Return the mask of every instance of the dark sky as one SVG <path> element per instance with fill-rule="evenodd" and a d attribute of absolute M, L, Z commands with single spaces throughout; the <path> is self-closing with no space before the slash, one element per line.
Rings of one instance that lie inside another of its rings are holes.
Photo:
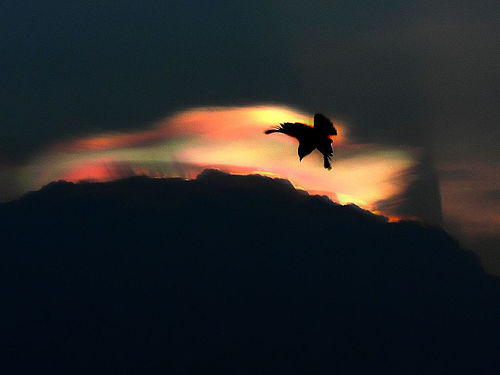
<path fill-rule="evenodd" d="M 480 157 L 491 158 L 486 148 L 498 134 L 498 56 L 495 52 L 498 7 L 497 2 L 434 2 L 393 1 L 378 5 L 372 2 L 311 2 L 303 3 L 267 1 L 237 2 L 102 2 L 50 2 L 6 2 L 1 8 L 2 72 L 2 157 L 8 159 L 29 155 L 47 142 L 96 129 L 118 129 L 138 127 L 176 109 L 194 105 L 247 103 L 269 101 L 294 105 L 310 111 L 320 110 L 350 119 L 357 137 L 400 144 L 422 144 L 429 126 L 440 136 L 452 138 L 453 142 L 440 141 L 439 146 L 445 152 L 455 151 L 456 140 Z"/>
<path fill-rule="evenodd" d="M 170 2 L 142 1 L 90 1 L 3 2 L 0 6 L 0 45 L 3 53 L 0 62 L 0 167 L 5 170 L 28 159 L 49 143 L 97 131 L 138 129 L 173 111 L 200 105 L 226 105 L 270 102 L 295 106 L 311 113 L 320 111 L 349 122 L 353 139 L 362 142 L 423 147 L 425 164 L 439 175 L 445 220 L 453 222 L 470 210 L 479 210 L 486 196 L 488 207 L 498 207 L 499 174 L 492 173 L 499 165 L 499 75 L 500 57 L 498 53 L 500 5 L 498 1 L 386 1 L 382 4 L 371 1 L 331 1 L 284 2 L 267 0 L 246 2 L 196 1 Z M 436 191 L 424 193 L 415 199 L 439 201 Z M 458 231 L 475 224 L 461 221 Z M 0 179 L 8 181 L 8 174 L 0 172 Z M 495 230 L 491 228 L 483 235 L 491 237 Z M 498 228 L 498 216 L 490 218 Z M 473 203 L 459 206 L 465 199 Z"/>

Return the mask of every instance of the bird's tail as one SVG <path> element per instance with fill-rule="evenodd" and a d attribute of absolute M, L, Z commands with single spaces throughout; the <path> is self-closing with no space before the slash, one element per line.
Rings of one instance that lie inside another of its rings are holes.
<path fill-rule="evenodd" d="M 324 156 L 324 168 L 330 170 L 332 169 L 330 161 L 330 158 L 328 156 Z"/>

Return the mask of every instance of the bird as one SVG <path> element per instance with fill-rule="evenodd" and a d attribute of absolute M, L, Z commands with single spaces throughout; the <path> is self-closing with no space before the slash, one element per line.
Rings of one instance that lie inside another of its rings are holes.
<path fill-rule="evenodd" d="M 323 154 L 324 162 L 324 168 L 329 170 L 332 168 L 330 161 L 333 156 L 333 149 L 332 145 L 333 141 L 330 136 L 337 136 L 337 131 L 330 120 L 325 116 L 317 112 L 314 116 L 314 123 L 313 127 L 302 123 L 294 122 L 296 123 L 285 122 L 273 129 L 266 130 L 264 134 L 278 133 L 282 133 L 295 138 L 299 141 L 298 151 L 299 161 L 316 149 Z"/>

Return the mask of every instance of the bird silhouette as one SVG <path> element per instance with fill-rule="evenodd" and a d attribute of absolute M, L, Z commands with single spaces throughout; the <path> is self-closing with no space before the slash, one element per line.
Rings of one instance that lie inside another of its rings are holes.
<path fill-rule="evenodd" d="M 274 129 L 265 130 L 265 134 L 269 134 L 277 132 L 285 134 L 295 138 L 299 141 L 298 151 L 299 161 L 316 149 L 323 154 L 324 160 L 324 168 L 331 170 L 330 160 L 333 156 L 333 150 L 332 146 L 333 140 L 329 137 L 337 135 L 337 132 L 331 121 L 323 115 L 318 113 L 314 115 L 314 123 L 313 127 L 302 123 L 291 123 L 287 122 L 281 124 Z"/>

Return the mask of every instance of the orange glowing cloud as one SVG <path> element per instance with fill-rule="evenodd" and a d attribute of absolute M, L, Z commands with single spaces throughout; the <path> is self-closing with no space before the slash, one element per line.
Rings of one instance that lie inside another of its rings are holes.
<path fill-rule="evenodd" d="M 155 130 L 147 131 L 128 134 L 129 133 L 111 133 L 93 136 L 88 137 L 54 145 L 51 149 L 53 152 L 74 151 L 95 151 L 127 147 L 150 143 L 169 136 L 169 132 L 163 129 L 157 129 Z"/>
<path fill-rule="evenodd" d="M 312 118 L 308 116 L 283 107 L 263 107 L 224 108 L 220 107 L 210 107 L 188 110 L 166 119 L 154 125 L 152 130 L 127 133 L 106 133 L 82 138 L 67 142 L 55 144 L 50 150 L 54 152 L 73 151 L 95 151 L 135 146 L 159 142 L 168 138 L 189 134 L 191 136 L 201 136 L 212 139 L 240 139 L 244 137 L 253 137 L 262 130 L 262 125 L 272 127 L 284 122 L 300 122 L 312 125 Z M 336 122 L 336 126 L 339 131 L 339 135 L 336 140 L 338 144 L 343 138 L 344 130 L 343 125 Z"/>
<path fill-rule="evenodd" d="M 249 106 L 245 107 L 202 107 L 180 112 L 157 123 L 147 130 L 128 133 L 100 134 L 58 144 L 39 156 L 23 173 L 27 189 L 36 188 L 53 180 L 66 179 L 71 181 L 90 180 L 103 181 L 136 174 L 143 174 L 155 177 L 179 177 L 192 178 L 204 168 L 217 168 L 230 173 L 257 173 L 289 179 L 294 185 L 310 192 L 320 192 L 341 203 L 354 203 L 366 209 L 372 209 L 376 201 L 389 198 L 401 192 L 406 186 L 406 181 L 401 180 L 405 170 L 413 165 L 414 161 L 409 150 L 383 148 L 375 145 L 352 144 L 347 136 L 347 125 L 333 119 L 339 134 L 334 140 L 333 171 L 323 169 L 320 153 L 314 152 L 299 162 L 297 152 L 297 140 L 282 134 L 265 135 L 263 131 L 284 122 L 299 122 L 312 124 L 312 114 L 304 114 L 289 107 L 271 106 Z"/>

